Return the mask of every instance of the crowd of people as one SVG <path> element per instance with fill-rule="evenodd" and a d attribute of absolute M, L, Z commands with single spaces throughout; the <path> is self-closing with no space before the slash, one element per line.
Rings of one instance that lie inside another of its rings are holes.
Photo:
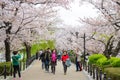
<path fill-rule="evenodd" d="M 49 72 L 49 68 L 51 65 L 51 71 L 54 75 L 56 70 L 57 61 L 62 61 L 63 68 L 64 74 L 65 76 L 67 72 L 67 66 L 68 68 L 71 64 L 69 56 L 69 52 L 65 50 L 59 51 L 61 50 L 57 51 L 56 49 L 50 50 L 50 48 L 46 49 L 48 50 L 40 50 L 39 52 L 39 56 L 40 56 L 39 60 L 41 60 L 42 64 L 42 69 L 45 69 L 45 71 Z M 76 71 L 82 71 L 81 58 L 82 55 L 79 49 L 77 49 L 73 52 L 75 53 L 75 57 Z"/>
<path fill-rule="evenodd" d="M 38 59 L 41 60 L 42 65 L 42 69 L 43 69 L 48 72 L 50 72 L 49 69 L 51 65 L 51 73 L 55 74 L 56 70 L 57 61 L 62 61 L 64 75 L 66 75 L 67 71 L 67 68 L 70 67 L 71 63 L 70 59 L 69 52 L 65 50 L 59 51 L 61 50 L 57 51 L 56 49 L 50 50 L 50 48 L 46 49 L 48 50 L 41 50 L 35 54 L 37 55 L 36 58 L 36 59 L 40 58 Z M 18 51 L 13 51 L 12 61 L 13 65 L 13 70 L 14 68 L 13 74 L 14 80 L 16 80 L 16 73 L 18 73 L 19 79 L 20 80 L 21 80 L 21 77 L 19 60 L 21 57 Z M 82 71 L 81 58 L 82 55 L 80 50 L 78 49 L 77 49 L 73 52 L 75 53 L 75 57 L 76 71 Z"/>

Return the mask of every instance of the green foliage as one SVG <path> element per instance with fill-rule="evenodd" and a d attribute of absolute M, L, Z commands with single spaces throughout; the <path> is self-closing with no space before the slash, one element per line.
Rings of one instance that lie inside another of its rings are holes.
<path fill-rule="evenodd" d="M 91 55 L 89 58 L 89 63 L 94 64 L 98 66 L 103 69 L 103 71 L 107 73 L 107 77 L 110 77 L 111 79 L 112 80 L 120 80 L 120 58 L 112 57 L 109 59 L 107 59 L 104 55 L 100 54 L 93 54 L 95 55 Z"/>
<path fill-rule="evenodd" d="M 10 74 L 11 64 L 11 62 L 4 62 L 0 63 L 0 74 L 3 73 L 4 67 L 5 64 L 6 66 L 7 75 L 8 74 Z"/>
<path fill-rule="evenodd" d="M 120 67 L 120 58 L 114 58 L 112 62 L 112 60 L 109 61 L 111 61 L 111 65 L 114 67 Z"/>
<path fill-rule="evenodd" d="M 100 54 L 94 54 L 90 56 L 89 59 L 89 63 L 93 64 L 97 64 L 95 65 L 99 66 L 103 68 L 104 67 L 111 67 L 109 66 L 114 67 L 120 67 L 120 58 L 112 57 L 109 59 L 107 59 L 104 55 Z"/>
<path fill-rule="evenodd" d="M 48 40 L 47 43 L 47 45 L 48 43 L 47 48 L 54 49 L 55 47 L 55 41 L 53 40 Z"/>
<path fill-rule="evenodd" d="M 31 52 L 33 54 L 37 54 L 35 53 L 41 49 L 46 50 L 44 49 L 51 48 L 49 49 L 54 49 L 55 47 L 54 43 L 56 43 L 52 40 L 46 40 L 48 41 L 44 40 L 41 40 L 39 44 L 34 44 L 32 45 Z"/>
<path fill-rule="evenodd" d="M 110 63 L 105 56 L 100 58 L 99 58 L 96 63 L 98 66 L 103 67 L 106 65 L 109 65 Z"/>
<path fill-rule="evenodd" d="M 105 68 L 105 72 L 108 74 L 106 75 L 112 79 L 110 80 L 120 80 L 120 68 L 115 68 L 111 67 L 109 68 Z"/>
<path fill-rule="evenodd" d="M 117 59 L 118 59 L 120 58 L 112 57 L 108 60 L 110 63 L 111 64 Z"/>
<path fill-rule="evenodd" d="M 104 58 L 104 55 L 100 54 L 94 54 L 90 56 L 89 57 L 89 63 L 92 64 L 96 64 L 97 60 L 101 58 Z"/>

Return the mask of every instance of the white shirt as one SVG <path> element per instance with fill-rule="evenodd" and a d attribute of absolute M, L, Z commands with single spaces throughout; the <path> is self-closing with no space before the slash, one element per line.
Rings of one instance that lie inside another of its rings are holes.
<path fill-rule="evenodd" d="M 81 57 L 82 55 L 80 51 L 76 53 L 78 54 L 77 58 L 77 61 L 81 61 Z"/>

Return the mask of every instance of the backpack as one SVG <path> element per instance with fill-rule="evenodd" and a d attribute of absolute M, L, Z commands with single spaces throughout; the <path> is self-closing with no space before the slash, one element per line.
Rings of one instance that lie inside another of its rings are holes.
<path fill-rule="evenodd" d="M 55 62 L 56 60 L 56 55 L 57 54 L 53 53 L 51 59 L 52 57 L 52 61 Z"/>

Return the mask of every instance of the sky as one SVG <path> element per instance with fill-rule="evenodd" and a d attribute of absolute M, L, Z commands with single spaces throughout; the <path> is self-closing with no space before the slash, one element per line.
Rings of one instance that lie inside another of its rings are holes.
<path fill-rule="evenodd" d="M 75 0 L 74 3 L 71 4 L 71 6 L 70 10 L 64 9 L 65 8 L 60 8 L 59 13 L 58 11 L 61 20 L 62 20 L 64 24 L 74 26 L 83 25 L 79 22 L 79 18 L 90 17 L 97 17 L 98 15 L 98 11 L 94 8 L 95 7 L 90 4 L 86 2 L 83 2 L 83 4 L 81 6 L 78 1 L 80 0 Z"/>

